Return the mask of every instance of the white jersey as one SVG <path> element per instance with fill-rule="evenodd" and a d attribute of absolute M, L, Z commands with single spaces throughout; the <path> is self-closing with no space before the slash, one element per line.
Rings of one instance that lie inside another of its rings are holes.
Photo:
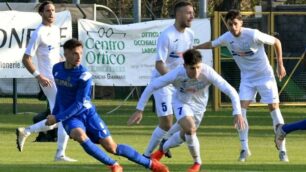
<path fill-rule="evenodd" d="M 180 32 L 176 29 L 174 25 L 171 25 L 162 32 L 158 39 L 157 44 L 157 50 L 156 61 L 163 61 L 168 69 L 171 70 L 182 64 L 183 64 L 183 53 L 187 50 L 193 47 L 193 43 L 194 35 L 193 31 L 189 28 L 185 28 L 184 32 Z M 155 78 L 160 76 L 159 72 L 155 69 L 153 71 L 152 77 Z"/>
<path fill-rule="evenodd" d="M 60 61 L 60 31 L 58 27 L 53 25 L 51 27 L 40 24 L 36 29 L 32 35 L 29 43 L 26 49 L 25 54 L 26 54 L 33 57 L 36 55 L 37 59 L 37 63 L 39 72 L 46 77 L 51 79 L 53 78 L 52 73 L 52 69 L 54 65 Z"/>
<path fill-rule="evenodd" d="M 176 89 L 172 99 L 178 99 L 178 100 L 191 106 L 194 112 L 204 112 L 206 108 L 207 102 L 207 91 L 206 91 L 211 84 L 215 85 L 218 88 L 224 93 L 229 96 L 232 102 L 233 110 L 233 114 L 241 114 L 240 100 L 238 94 L 234 88 L 227 82 L 213 69 L 209 66 L 203 63 L 202 64 L 202 69 L 200 75 L 198 79 L 190 79 L 187 75 L 185 68 L 181 66 L 156 79 L 148 85 L 142 94 L 140 99 L 137 105 L 137 109 L 141 110 L 143 111 L 146 104 L 149 98 L 154 91 L 159 89 L 167 85 L 172 84 Z"/>
<path fill-rule="evenodd" d="M 265 44 L 273 45 L 275 42 L 275 38 L 267 34 L 261 32 L 256 29 L 245 28 L 241 28 L 241 34 L 239 37 L 235 37 L 233 34 L 228 31 L 212 42 L 212 47 L 216 47 L 222 45 L 227 47 L 231 53 L 241 72 L 241 80 L 247 80 L 249 81 L 261 79 L 263 78 L 274 77 L 273 70 L 268 60 L 267 56 L 265 52 L 264 45 Z"/>

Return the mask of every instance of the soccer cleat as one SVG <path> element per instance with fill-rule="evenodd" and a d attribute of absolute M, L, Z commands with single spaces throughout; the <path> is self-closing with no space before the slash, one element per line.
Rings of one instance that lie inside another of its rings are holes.
<path fill-rule="evenodd" d="M 151 159 L 155 159 L 159 161 L 161 160 L 164 155 L 164 152 L 161 150 L 157 150 L 157 151 L 151 154 Z"/>
<path fill-rule="evenodd" d="M 25 128 L 17 128 L 16 131 L 16 138 L 17 136 L 16 141 L 17 147 L 20 152 L 24 151 L 23 150 L 24 145 L 27 138 L 30 134 L 28 134 L 25 132 Z"/>
<path fill-rule="evenodd" d="M 201 168 L 201 164 L 200 164 L 196 162 L 188 169 L 188 172 L 199 172 Z"/>
<path fill-rule="evenodd" d="M 275 134 L 275 138 L 274 140 L 276 148 L 279 150 L 280 148 L 281 143 L 282 143 L 286 136 L 286 134 L 283 130 L 282 128 L 283 124 L 279 124 L 277 127 Z"/>
<path fill-rule="evenodd" d="M 123 167 L 116 163 L 117 164 L 115 164 L 111 166 L 108 167 L 111 169 L 111 172 L 123 172 Z"/>
<path fill-rule="evenodd" d="M 77 162 L 77 160 L 71 158 L 66 156 L 58 156 L 60 157 L 55 157 L 54 161 L 56 161 L 61 162 L 59 161 L 64 162 Z"/>
<path fill-rule="evenodd" d="M 165 156 L 168 158 L 172 158 L 172 153 L 170 152 L 170 148 L 166 153 L 165 151 Z M 163 139 L 160 144 L 160 145 L 159 149 L 162 150 L 164 149 L 162 149 L 164 144 L 164 143 L 168 140 L 164 139 Z"/>
<path fill-rule="evenodd" d="M 279 153 L 279 157 L 280 161 L 285 162 L 289 162 L 289 160 L 286 152 L 284 151 L 280 151 Z"/>
<path fill-rule="evenodd" d="M 156 159 L 152 159 L 151 162 L 151 170 L 154 172 L 169 172 L 169 171 L 168 167 L 157 160 Z"/>
<path fill-rule="evenodd" d="M 243 162 L 245 162 L 247 158 L 247 157 L 251 156 L 251 154 L 250 150 L 241 150 L 240 155 L 238 159 L 238 161 Z"/>

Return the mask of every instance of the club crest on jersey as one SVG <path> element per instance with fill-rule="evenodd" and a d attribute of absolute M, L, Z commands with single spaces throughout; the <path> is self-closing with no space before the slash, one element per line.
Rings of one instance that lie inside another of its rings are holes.
<path fill-rule="evenodd" d="M 205 83 L 201 82 L 196 82 L 198 81 L 192 82 L 188 82 L 184 81 L 183 80 L 182 85 L 180 88 L 180 92 L 193 93 L 194 93 L 201 89 L 205 88 L 206 84 L 205 86 Z"/>

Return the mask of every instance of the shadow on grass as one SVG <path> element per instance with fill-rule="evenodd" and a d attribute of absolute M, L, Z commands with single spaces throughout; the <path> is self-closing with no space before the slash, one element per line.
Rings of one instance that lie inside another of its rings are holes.
<path fill-rule="evenodd" d="M 250 164 L 244 163 L 242 164 L 203 164 L 201 172 L 250 172 L 278 172 L 285 171 L 304 172 L 306 169 L 306 164 L 292 164 L 288 163 L 284 164 L 285 163 L 273 164 Z M 0 171 L 11 172 L 42 172 L 40 171 L 47 172 L 74 172 L 97 171 L 110 171 L 105 165 L 93 164 L 68 164 L 58 163 L 56 164 L 29 164 L 31 165 L 23 164 L 8 164 L 10 165 L 2 164 L 0 166 Z M 126 172 L 147 172 L 151 170 L 149 170 L 135 164 L 123 164 L 124 170 Z M 187 170 L 190 164 L 166 164 L 169 168 L 170 172 L 183 172 Z"/>

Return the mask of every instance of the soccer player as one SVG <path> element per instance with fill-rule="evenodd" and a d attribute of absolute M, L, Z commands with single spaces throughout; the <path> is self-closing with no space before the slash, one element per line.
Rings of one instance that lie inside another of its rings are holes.
<path fill-rule="evenodd" d="M 188 169 L 188 172 L 196 172 L 200 171 L 202 161 L 200 155 L 200 144 L 196 134 L 196 131 L 200 124 L 206 110 L 207 102 L 206 94 L 209 87 L 212 84 L 219 88 L 223 92 L 230 97 L 232 102 L 234 119 L 236 127 L 240 129 L 244 129 L 244 119 L 241 114 L 241 110 L 239 96 L 235 89 L 229 84 L 216 72 L 209 66 L 203 63 L 201 54 L 198 50 L 190 49 L 183 54 L 184 66 L 180 66 L 164 75 L 156 79 L 147 86 L 142 94 L 140 99 L 137 105 L 136 112 L 129 118 L 128 123 L 129 125 L 140 122 L 142 118 L 145 105 L 151 95 L 154 91 L 171 84 L 176 88 L 172 99 L 174 113 L 181 128 L 181 130 L 173 134 L 163 145 L 161 149 L 152 154 L 152 159 L 160 160 L 165 153 L 172 147 L 176 147 L 180 145 L 184 142 L 186 142 L 190 153 L 195 163 Z"/>
<path fill-rule="evenodd" d="M 47 115 L 46 125 L 52 125 L 61 121 L 65 129 L 71 138 L 80 143 L 80 144 L 87 153 L 102 163 L 108 165 L 112 172 L 122 172 L 123 168 L 114 160 L 102 151 L 95 143 L 99 144 L 107 150 L 110 153 L 128 158 L 130 160 L 150 169 L 155 172 L 168 172 L 168 168 L 166 166 L 155 160 L 151 160 L 143 156 L 131 147 L 123 144 L 117 144 L 112 138 L 106 125 L 97 113 L 95 108 L 90 99 L 91 95 L 92 81 L 92 75 L 81 64 L 83 50 L 83 46 L 81 42 L 75 39 L 70 39 L 63 45 L 64 49 L 65 62 L 61 62 L 53 66 L 53 74 L 57 89 L 55 105 L 51 115 Z"/>
<path fill-rule="evenodd" d="M 53 65 L 59 62 L 61 58 L 60 53 L 60 31 L 58 27 L 54 25 L 55 19 L 55 8 L 54 4 L 50 1 L 45 1 L 39 6 L 38 11 L 42 18 L 42 23 L 37 27 L 35 31 L 32 35 L 22 60 L 26 68 L 38 81 L 42 89 L 48 100 L 49 106 L 52 111 L 55 101 L 56 91 L 57 91 L 52 74 L 52 69 Z M 66 148 L 69 137 L 68 136 L 63 128 L 61 123 L 56 124 L 52 126 L 45 126 L 46 120 L 44 120 L 25 128 L 16 128 L 17 142 L 17 148 L 22 152 L 27 137 L 32 133 L 51 130 L 58 126 L 57 151 L 55 157 L 55 161 L 65 161 L 72 162 L 77 161 L 66 156 L 65 153 Z M 36 55 L 37 59 L 37 68 L 32 62 L 32 57 Z"/>
<path fill-rule="evenodd" d="M 277 74 L 280 81 L 286 74 L 286 71 L 283 65 L 281 42 L 276 38 L 261 32 L 256 29 L 242 27 L 243 23 L 242 17 L 239 11 L 235 10 L 231 10 L 226 14 L 225 18 L 229 31 L 223 34 L 215 40 L 204 43 L 194 47 L 201 49 L 207 49 L 220 46 L 227 46 L 240 70 L 241 79 L 239 91 L 242 109 L 242 114 L 246 121 L 247 108 L 255 98 L 257 93 L 258 92 L 261 97 L 261 102 L 267 104 L 272 118 L 274 131 L 275 132 L 277 126 L 284 123 L 284 121 L 279 106 L 279 100 L 277 84 L 275 78 L 272 67 L 269 63 L 264 47 L 264 44 L 274 45 L 276 51 L 277 61 Z M 238 160 L 244 162 L 250 154 L 248 142 L 248 133 L 249 127 L 247 126 L 245 130 L 238 130 L 242 149 Z M 284 140 L 280 147 L 279 156 L 280 160 L 286 162 L 288 161 L 285 144 Z"/>
<path fill-rule="evenodd" d="M 306 119 L 305 119 L 303 120 L 302 120 L 290 123 L 284 124 L 279 125 L 277 128 L 275 135 L 275 142 L 277 149 L 280 149 L 281 145 L 287 134 L 288 134 L 294 131 L 301 130 L 306 130 Z"/>
<path fill-rule="evenodd" d="M 192 3 L 188 1 L 178 1 L 174 7 L 175 23 L 164 30 L 160 35 L 157 42 L 157 53 L 156 57 L 155 68 L 152 73 L 151 83 L 157 78 L 163 75 L 172 70 L 179 65 L 183 64 L 182 55 L 186 50 L 192 48 L 193 44 L 193 39 L 194 35 L 193 31 L 189 28 L 194 17 L 194 12 Z M 168 85 L 155 91 L 153 94 L 155 102 L 156 113 L 159 119 L 159 123 L 156 127 L 152 134 L 151 138 L 147 147 L 144 153 L 145 157 L 150 157 L 155 148 L 160 144 L 163 138 L 166 139 L 173 133 L 180 129 L 178 124 L 174 124 L 172 127 L 173 119 L 172 96 L 174 89 L 172 85 Z M 167 152 L 166 156 L 171 157 L 170 152 Z"/>

